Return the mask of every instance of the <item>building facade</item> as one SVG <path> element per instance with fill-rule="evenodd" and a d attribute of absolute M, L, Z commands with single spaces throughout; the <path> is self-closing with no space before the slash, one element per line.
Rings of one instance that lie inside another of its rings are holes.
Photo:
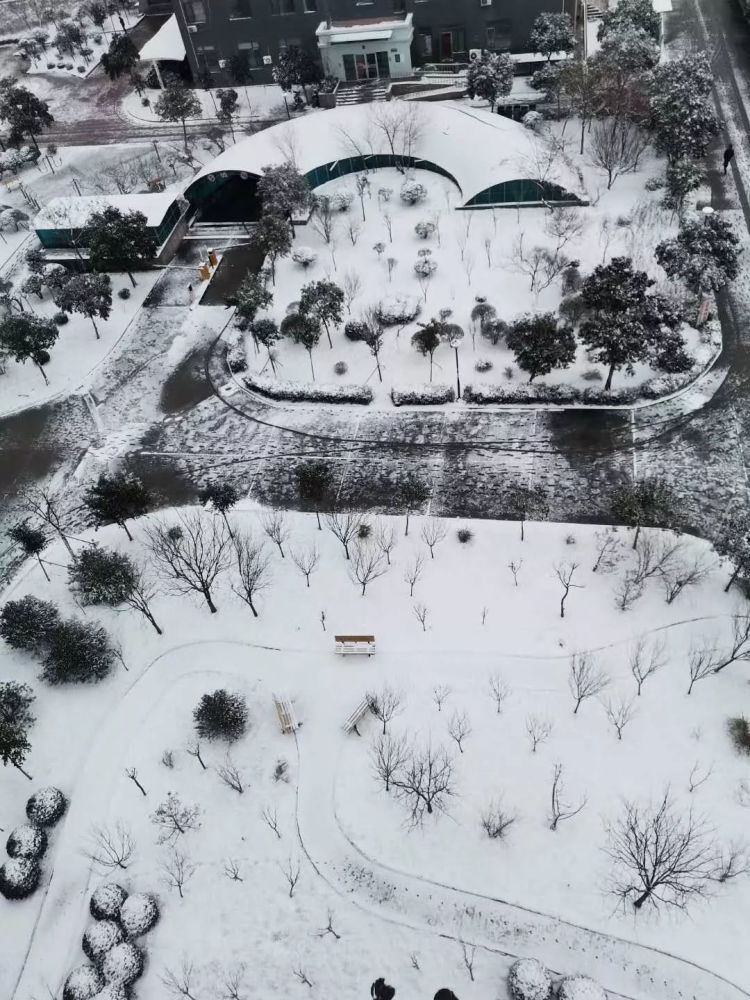
<path fill-rule="evenodd" d="M 319 59 L 319 51 L 328 46 L 333 31 L 336 53 L 328 52 L 327 65 L 340 65 L 347 79 L 402 77 L 411 72 L 411 67 L 434 62 L 468 62 L 472 50 L 527 52 L 529 33 L 535 18 L 540 12 L 566 9 L 572 14 L 576 0 L 172 0 L 193 74 L 206 67 L 215 77 L 218 86 L 231 82 L 228 72 L 229 59 L 239 50 L 245 52 L 255 83 L 270 83 L 274 64 L 283 50 L 295 47 Z M 389 38 L 368 36 L 393 29 Z M 404 58 L 404 37 L 408 34 L 408 57 Z"/>

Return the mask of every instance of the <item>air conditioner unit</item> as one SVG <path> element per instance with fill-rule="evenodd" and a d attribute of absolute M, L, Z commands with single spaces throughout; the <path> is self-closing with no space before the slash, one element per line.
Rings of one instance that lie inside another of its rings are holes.
<path fill-rule="evenodd" d="M 219 59 L 218 61 L 218 65 L 221 70 L 225 69 L 227 65 L 227 60 L 225 59 Z"/>
<path fill-rule="evenodd" d="M 487 7 L 492 6 L 492 0 L 480 0 L 480 7 Z"/>
<path fill-rule="evenodd" d="M 263 65 L 267 66 L 272 65 L 273 61 L 271 56 L 269 55 L 264 55 L 262 58 Z"/>
<path fill-rule="evenodd" d="M 189 33 L 197 33 L 197 29 L 198 31 L 197 25 L 193 24 L 187 24 L 187 29 Z"/>
<path fill-rule="evenodd" d="M 469 57 L 470 61 L 480 60 L 482 56 L 482 49 L 474 48 L 469 50 Z"/>

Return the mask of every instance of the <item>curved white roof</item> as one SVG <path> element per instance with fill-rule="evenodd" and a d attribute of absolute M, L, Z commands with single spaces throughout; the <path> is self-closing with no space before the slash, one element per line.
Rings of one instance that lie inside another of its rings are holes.
<path fill-rule="evenodd" d="M 382 122 L 394 123 L 401 116 L 410 116 L 418 129 L 419 139 L 413 143 L 411 155 L 438 165 L 450 174 L 460 186 L 465 203 L 492 185 L 521 178 L 540 179 L 559 185 L 572 194 L 583 195 L 578 177 L 559 154 L 553 155 L 545 139 L 507 118 L 457 102 L 393 102 L 341 107 L 329 111 L 309 112 L 304 116 L 260 132 L 227 149 L 193 179 L 191 185 L 203 177 L 224 171 L 260 175 L 265 167 L 279 164 L 292 157 L 303 174 L 325 164 L 356 155 L 388 154 L 392 150 Z M 402 156 L 406 151 L 402 141 L 396 140 L 396 153 Z"/>

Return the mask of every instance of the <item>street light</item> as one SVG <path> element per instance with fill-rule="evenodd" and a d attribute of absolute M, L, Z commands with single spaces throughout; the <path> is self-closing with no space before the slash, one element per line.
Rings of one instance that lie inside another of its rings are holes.
<path fill-rule="evenodd" d="M 459 358 L 458 349 L 464 338 L 465 334 L 460 328 L 456 327 L 451 333 L 449 339 L 450 346 L 455 350 L 456 366 L 457 392 L 457 399 L 461 399 L 460 371 L 459 368 Z"/>

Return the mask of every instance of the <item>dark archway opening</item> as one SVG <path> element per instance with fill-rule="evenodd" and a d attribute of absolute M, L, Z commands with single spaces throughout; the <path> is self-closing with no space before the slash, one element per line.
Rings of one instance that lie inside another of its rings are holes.
<path fill-rule="evenodd" d="M 250 176 L 243 177 L 239 174 L 234 173 L 222 178 L 218 177 L 212 182 L 209 177 L 201 180 L 195 188 L 187 191 L 187 197 L 197 208 L 199 221 L 218 223 L 255 222 L 261 217 L 261 204 L 257 194 L 257 178 Z"/>

